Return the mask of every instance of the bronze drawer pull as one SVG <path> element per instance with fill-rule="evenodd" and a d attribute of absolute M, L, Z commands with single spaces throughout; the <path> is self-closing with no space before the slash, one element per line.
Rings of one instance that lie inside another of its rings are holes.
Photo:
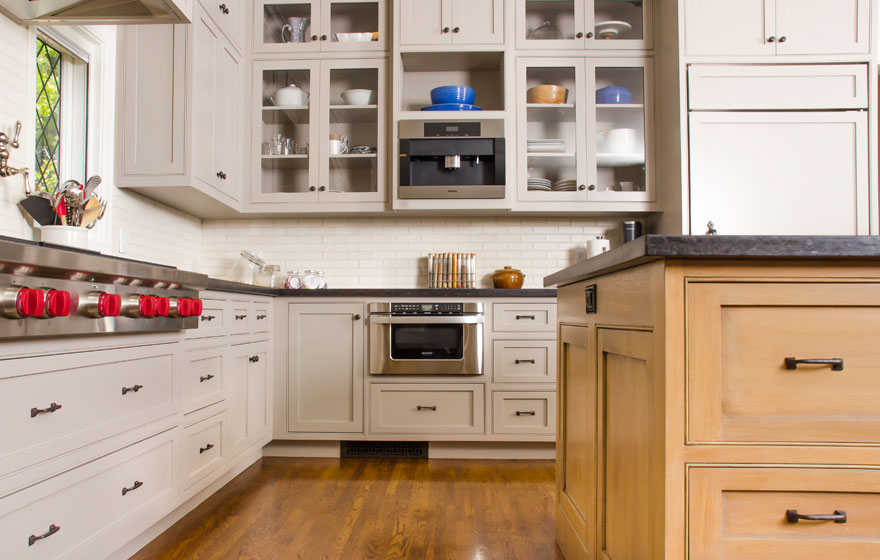
<path fill-rule="evenodd" d="M 49 537 L 60 531 L 61 527 L 55 524 L 51 524 L 47 532 L 42 535 L 38 536 L 34 535 L 30 535 L 28 539 L 28 546 L 32 546 L 38 541 Z"/>
<path fill-rule="evenodd" d="M 62 408 L 62 405 L 52 402 L 48 408 L 40 409 L 35 407 L 31 408 L 30 414 L 31 418 L 33 418 L 40 414 L 47 413 L 53 413 L 58 410 Z"/>
<path fill-rule="evenodd" d="M 798 359 L 794 357 L 785 357 L 785 368 L 788 370 L 796 370 L 799 364 L 818 365 L 831 365 L 833 371 L 844 371 L 844 363 L 842 358 L 822 359 Z"/>
<path fill-rule="evenodd" d="M 786 510 L 786 521 L 789 523 L 797 523 L 801 520 L 814 521 L 832 521 L 835 523 L 842 524 L 847 522 L 847 516 L 845 511 L 839 510 L 835 510 L 833 514 L 821 514 L 809 515 L 799 514 L 797 510 L 791 509 Z"/>
<path fill-rule="evenodd" d="M 200 383 L 211 380 L 212 379 L 215 377 L 213 374 L 209 374 L 206 376 L 200 376 Z"/>
<path fill-rule="evenodd" d="M 417 408 L 418 411 L 425 411 L 423 410 L 435 411 L 437 410 L 437 406 L 431 405 L 433 406 L 426 406 L 418 405 Z"/>
<path fill-rule="evenodd" d="M 243 320 L 247 318 L 247 315 L 245 314 L 241 315 L 235 315 L 235 320 Z"/>
<path fill-rule="evenodd" d="M 209 322 L 215 319 L 217 317 L 213 315 L 208 315 L 206 316 L 201 316 L 201 321 L 205 322 Z"/>
<path fill-rule="evenodd" d="M 260 359 L 259 355 L 256 355 L 249 357 L 249 362 L 254 363 L 256 363 L 260 361 Z"/>
<path fill-rule="evenodd" d="M 130 387 L 123 387 L 122 390 L 122 395 L 126 395 L 129 392 L 134 392 L 136 393 L 143 388 L 144 388 L 144 386 L 139 384 L 135 384 L 134 386 Z"/>
<path fill-rule="evenodd" d="M 533 411 L 516 411 L 516 416 L 535 416 L 537 412 Z"/>
<path fill-rule="evenodd" d="M 142 487 L 144 483 L 142 481 L 138 481 L 136 480 L 133 485 L 132 487 L 124 487 L 122 490 L 122 496 L 124 496 L 128 493 L 138 489 L 138 488 Z"/>
<path fill-rule="evenodd" d="M 516 315 L 516 320 L 520 320 L 525 319 L 534 320 L 536 319 L 535 315 Z"/>
<path fill-rule="evenodd" d="M 518 365 L 522 363 L 527 363 L 534 364 L 536 363 L 535 359 L 516 359 L 514 363 Z"/>
<path fill-rule="evenodd" d="M 258 314 L 256 318 L 258 320 L 262 320 L 267 318 L 267 315 L 263 314 Z"/>
<path fill-rule="evenodd" d="M 202 448 L 200 446 L 199 453 L 201 454 L 214 448 L 214 445 L 209 443 L 206 447 Z"/>

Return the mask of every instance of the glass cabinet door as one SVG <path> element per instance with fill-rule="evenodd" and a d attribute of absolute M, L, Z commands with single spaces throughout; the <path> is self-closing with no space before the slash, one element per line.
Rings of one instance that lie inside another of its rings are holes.
<path fill-rule="evenodd" d="M 320 0 L 255 0 L 254 5 L 254 52 L 302 52 L 319 51 L 321 46 Z"/>
<path fill-rule="evenodd" d="M 586 201 L 586 188 L 587 170 L 592 153 L 589 147 L 590 142 L 586 130 L 584 63 L 582 58 L 563 59 L 522 59 L 518 61 L 517 86 L 518 127 L 518 154 L 519 200 L 549 202 Z"/>
<path fill-rule="evenodd" d="M 318 85 L 320 79 L 318 62 L 302 61 L 298 63 L 257 61 L 254 65 L 255 84 L 254 91 L 260 96 L 255 101 L 255 122 L 260 123 L 259 129 L 254 131 L 253 152 L 260 165 L 255 167 L 253 201 L 258 202 L 278 202 L 287 201 L 316 202 L 318 198 L 318 173 L 313 161 L 317 156 L 320 96 Z"/>
<path fill-rule="evenodd" d="M 320 202 L 351 202 L 384 201 L 386 197 L 385 179 L 386 140 L 385 60 L 329 60 L 322 63 L 321 115 L 323 124 L 319 141 L 322 155 L 319 188 Z"/>
<path fill-rule="evenodd" d="M 588 0 L 587 15 L 588 40 L 586 45 L 586 49 L 652 49 L 652 0 Z"/>
<path fill-rule="evenodd" d="M 387 33 L 385 0 L 323 0 L 321 19 L 321 40 L 325 35 L 327 40 L 322 40 L 321 49 L 325 51 L 363 51 L 382 50 L 386 49 Z"/>
<path fill-rule="evenodd" d="M 647 139 L 653 138 L 652 129 L 653 118 L 652 107 L 653 75 L 650 61 L 642 59 L 587 59 L 586 64 L 588 79 L 591 84 L 591 104 L 594 108 L 589 118 L 588 132 L 594 136 L 595 155 L 592 159 L 596 166 L 590 170 L 591 179 L 588 188 L 588 200 L 617 201 L 650 201 L 654 199 L 652 181 L 653 148 Z"/>
<path fill-rule="evenodd" d="M 586 28 L 585 0 L 517 0 L 516 26 L 517 40 L 517 47 L 521 49 L 583 49 L 586 35 L 591 30 Z"/>

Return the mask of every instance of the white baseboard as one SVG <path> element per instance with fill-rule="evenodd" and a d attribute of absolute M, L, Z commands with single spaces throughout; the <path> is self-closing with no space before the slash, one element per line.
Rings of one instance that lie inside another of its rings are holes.
<path fill-rule="evenodd" d="M 331 440 L 329 441 L 304 441 L 274 440 L 263 448 L 263 457 L 304 457 L 327 458 L 336 458 L 340 457 L 340 442 Z"/>
<path fill-rule="evenodd" d="M 551 442 L 429 442 L 429 458 L 436 459 L 512 459 L 555 460 L 555 443 Z"/>

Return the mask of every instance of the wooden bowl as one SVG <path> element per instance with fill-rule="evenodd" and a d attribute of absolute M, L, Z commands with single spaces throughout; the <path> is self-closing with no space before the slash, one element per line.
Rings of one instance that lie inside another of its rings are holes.
<path fill-rule="evenodd" d="M 533 87 L 527 90 L 527 102 L 538 104 L 564 104 L 566 101 L 568 89 L 558 85 L 545 84 Z"/>
<path fill-rule="evenodd" d="M 509 266 L 505 266 L 503 269 L 495 271 L 492 275 L 493 284 L 495 289 L 521 289 L 523 285 L 525 275 L 519 270 L 513 269 Z"/>

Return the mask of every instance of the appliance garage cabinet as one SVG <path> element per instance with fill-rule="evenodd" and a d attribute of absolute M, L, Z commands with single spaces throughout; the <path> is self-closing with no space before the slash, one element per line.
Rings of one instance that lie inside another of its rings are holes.
<path fill-rule="evenodd" d="M 469 45 L 504 45 L 504 16 L 505 0 L 395 0 L 398 7 L 400 44 L 406 47 L 430 46 L 435 47 Z"/>
<path fill-rule="evenodd" d="M 408 441 L 525 443 L 554 441 L 556 417 L 555 341 L 556 307 L 553 298 L 542 295 L 534 297 L 508 297 L 456 298 L 451 296 L 370 298 L 309 297 L 278 298 L 277 312 L 286 314 L 286 320 L 278 319 L 278 336 L 288 340 L 286 351 L 278 350 L 277 359 L 286 361 L 286 368 L 279 363 L 275 380 L 274 435 L 276 440 Z"/>
<path fill-rule="evenodd" d="M 559 285 L 559 410 L 557 456 L 557 539 L 567 560 L 618 557 L 647 559 L 762 558 L 841 558 L 865 560 L 880 557 L 876 519 L 880 501 L 880 453 L 877 446 L 880 411 L 872 334 L 880 305 L 880 247 L 875 238 L 847 236 L 812 237 L 732 236 L 650 236 L 545 278 L 545 285 Z"/>

